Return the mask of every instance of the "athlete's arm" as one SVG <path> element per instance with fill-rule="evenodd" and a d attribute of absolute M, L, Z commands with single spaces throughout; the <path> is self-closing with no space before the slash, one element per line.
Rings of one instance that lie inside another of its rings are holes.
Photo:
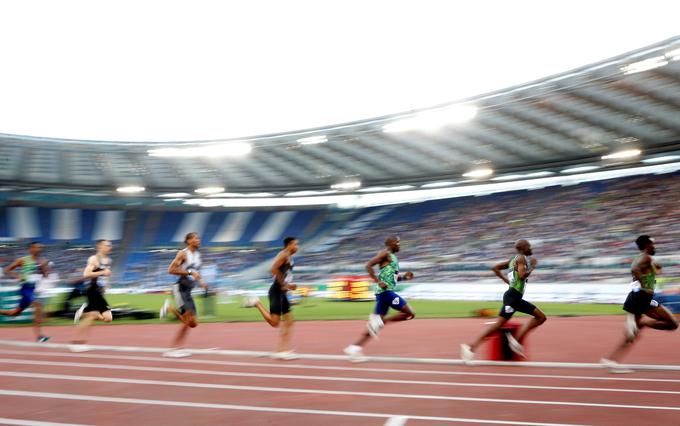
<path fill-rule="evenodd" d="M 509 268 L 509 261 L 505 261 L 497 264 L 492 267 L 492 271 L 502 280 L 507 284 L 509 285 L 510 283 L 508 279 L 501 271 L 505 270 Z"/>
<path fill-rule="evenodd" d="M 656 271 L 657 272 L 661 272 L 662 268 L 662 265 L 656 262 L 653 262 L 654 267 Z"/>
<path fill-rule="evenodd" d="M 5 273 L 18 280 L 22 279 L 21 278 L 20 274 L 15 271 L 15 269 L 23 265 L 23 259 L 19 258 L 5 268 L 4 271 Z"/>
<path fill-rule="evenodd" d="M 386 250 L 382 250 L 375 256 L 366 264 L 366 270 L 369 275 L 374 282 L 378 284 L 381 288 L 385 289 L 387 287 L 386 284 L 380 281 L 375 273 L 374 266 L 379 265 L 384 261 L 388 254 Z"/>
<path fill-rule="evenodd" d="M 83 278 L 90 279 L 102 276 L 110 276 L 111 274 L 110 269 L 105 269 L 100 271 L 94 272 L 94 271 L 99 265 L 99 263 L 96 256 L 91 256 L 88 260 L 87 265 L 83 272 Z"/>
<path fill-rule="evenodd" d="M 285 277 L 280 270 L 281 266 L 287 262 L 289 258 L 285 251 L 281 251 L 276 257 L 273 262 L 271 268 L 271 273 L 274 278 L 276 283 L 278 283 L 281 288 L 284 289 L 286 288 Z"/>
<path fill-rule="evenodd" d="M 517 272 L 520 280 L 525 280 L 533 269 L 529 268 L 527 264 L 526 257 L 524 256 L 518 256 L 516 262 L 517 268 Z"/>
<path fill-rule="evenodd" d="M 646 254 L 643 254 L 635 265 L 631 268 L 631 272 L 634 278 L 637 282 L 641 283 L 643 282 L 642 278 L 643 270 L 648 268 L 651 266 L 652 260 L 650 256 Z"/>
<path fill-rule="evenodd" d="M 186 253 L 180 249 L 177 254 L 175 258 L 170 265 L 168 269 L 168 273 L 170 274 L 184 277 L 191 276 L 195 279 L 200 280 L 201 278 L 199 274 L 195 271 L 188 271 L 183 268 L 182 265 L 186 260 Z"/>
<path fill-rule="evenodd" d="M 538 264 L 538 260 L 537 259 L 532 257 L 529 262 L 529 266 L 528 267 L 525 275 L 525 279 L 535 270 Z"/>
<path fill-rule="evenodd" d="M 398 276 L 398 281 L 406 281 L 414 279 L 414 273 L 410 271 L 407 272 Z"/>

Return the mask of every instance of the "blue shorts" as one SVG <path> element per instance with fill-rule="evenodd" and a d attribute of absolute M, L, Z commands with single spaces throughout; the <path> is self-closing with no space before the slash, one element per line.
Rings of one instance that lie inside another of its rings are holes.
<path fill-rule="evenodd" d="M 22 310 L 26 310 L 35 300 L 35 283 L 26 282 L 22 284 L 19 292 L 21 299 L 20 298 L 19 308 Z"/>
<path fill-rule="evenodd" d="M 406 300 L 393 291 L 385 291 L 376 295 L 376 304 L 374 313 L 381 316 L 386 315 L 389 309 L 390 308 L 401 311 L 407 304 Z"/>

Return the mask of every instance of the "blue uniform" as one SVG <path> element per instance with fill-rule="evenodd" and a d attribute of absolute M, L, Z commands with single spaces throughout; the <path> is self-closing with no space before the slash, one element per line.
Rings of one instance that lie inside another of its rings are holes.
<path fill-rule="evenodd" d="M 396 310 L 400 310 L 408 303 L 394 291 L 399 277 L 399 270 L 398 259 L 393 253 L 389 253 L 390 262 L 381 268 L 378 278 L 380 281 L 386 284 L 386 288 L 384 289 L 379 286 L 376 289 L 376 299 L 375 314 L 383 316 L 386 315 L 390 307 Z"/>

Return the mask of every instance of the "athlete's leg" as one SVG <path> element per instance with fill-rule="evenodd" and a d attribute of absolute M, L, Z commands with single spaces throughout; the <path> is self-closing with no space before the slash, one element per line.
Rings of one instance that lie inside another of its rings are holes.
<path fill-rule="evenodd" d="M 389 322 L 396 322 L 410 320 L 415 318 L 415 313 L 413 309 L 407 304 L 406 304 L 400 308 L 398 313 L 395 314 L 386 318 L 384 315 L 381 316 L 385 324 Z"/>
<path fill-rule="evenodd" d="M 491 324 L 483 330 L 481 334 L 468 346 L 473 353 L 477 347 L 489 336 L 500 329 L 510 318 L 506 318 L 500 315 L 495 322 Z"/>
<path fill-rule="evenodd" d="M 198 324 L 196 317 L 193 311 L 188 311 L 178 317 L 182 323 L 178 332 L 173 342 L 172 348 L 179 348 L 183 347 L 184 342 L 189 329 L 191 328 L 195 328 Z"/>
<path fill-rule="evenodd" d="M 289 349 L 292 331 L 292 328 L 294 321 L 292 312 L 288 312 L 283 315 L 283 321 L 277 352 L 283 352 Z"/>
<path fill-rule="evenodd" d="M 524 324 L 515 337 L 520 344 L 526 336 L 528 332 L 537 327 L 543 324 L 547 319 L 544 313 L 540 309 L 536 307 L 532 313 L 533 317 L 531 320 Z"/>
<path fill-rule="evenodd" d="M 101 314 L 101 320 L 104 322 L 110 322 L 114 319 L 112 317 L 112 313 L 109 309 Z"/>
<path fill-rule="evenodd" d="M 609 355 L 606 359 L 618 362 L 622 359 L 625 354 L 631 347 L 637 338 L 637 335 L 630 337 L 626 335 L 621 342 L 615 348 Z M 635 317 L 636 323 L 640 326 L 642 318 L 642 315 L 636 313 Z"/>
<path fill-rule="evenodd" d="M 75 333 L 73 338 L 71 342 L 76 344 L 85 342 L 87 337 L 88 332 L 91 325 L 97 320 L 102 320 L 103 318 L 100 312 L 96 311 L 90 311 L 84 313 L 79 323 L 77 324 Z"/>
<path fill-rule="evenodd" d="M 17 307 L 12 309 L 6 310 L 0 310 L 0 315 L 9 316 L 17 316 L 26 309 L 19 307 Z"/>
<path fill-rule="evenodd" d="M 262 302 L 258 300 L 255 305 L 255 306 L 267 323 L 271 326 L 275 328 L 279 326 L 281 316 L 277 314 L 273 314 L 268 311 L 264 306 Z"/>
<path fill-rule="evenodd" d="M 660 330 L 674 330 L 678 328 L 678 323 L 674 316 L 662 304 L 654 307 L 650 307 L 645 313 L 645 317 L 643 317 L 638 321 L 639 327 L 648 327 Z"/>
<path fill-rule="evenodd" d="M 35 300 L 32 304 L 34 309 L 33 316 L 33 326 L 34 332 L 36 339 L 40 339 L 43 335 L 42 334 L 41 325 L 43 321 L 43 304 Z"/>

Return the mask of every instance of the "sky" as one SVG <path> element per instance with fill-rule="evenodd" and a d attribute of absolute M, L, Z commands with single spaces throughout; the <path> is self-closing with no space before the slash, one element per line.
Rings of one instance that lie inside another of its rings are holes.
<path fill-rule="evenodd" d="M 501 0 L 413 1 L 350 0 L 334 1 L 175 1 L 7 0 L 0 3 L 0 133 L 63 138 L 122 141 L 181 141 L 237 138 L 323 126 L 411 110 L 489 92 L 561 72 L 633 50 L 680 34 L 680 2 L 664 1 Z"/>

